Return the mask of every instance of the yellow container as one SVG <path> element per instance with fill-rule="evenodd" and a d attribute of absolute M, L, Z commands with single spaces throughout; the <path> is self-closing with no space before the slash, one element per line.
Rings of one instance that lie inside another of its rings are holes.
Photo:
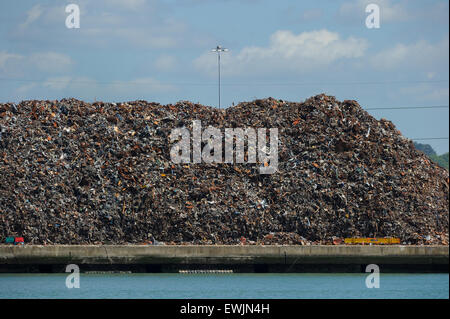
<path fill-rule="evenodd" d="M 344 244 L 400 244 L 400 239 L 398 238 L 345 238 L 344 242 L 346 243 Z"/>

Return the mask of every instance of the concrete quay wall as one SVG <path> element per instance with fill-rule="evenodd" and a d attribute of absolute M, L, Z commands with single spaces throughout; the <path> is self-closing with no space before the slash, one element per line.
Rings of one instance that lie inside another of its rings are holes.
<path fill-rule="evenodd" d="M 210 245 L 199 246 L 193 245 L 164 246 L 130 245 L 37 245 L 14 246 L 0 245 L 0 272 L 22 271 L 27 272 L 60 272 L 64 265 L 76 264 L 85 269 L 130 269 L 136 272 L 176 272 L 181 269 L 232 269 L 236 272 L 339 272 L 363 272 L 367 264 L 377 264 L 388 270 L 410 272 L 448 272 L 449 246 L 415 246 L 391 245 L 387 246 L 363 245 L 327 245 L 305 246 L 277 245 L 264 246 L 246 245 L 242 246 Z"/>

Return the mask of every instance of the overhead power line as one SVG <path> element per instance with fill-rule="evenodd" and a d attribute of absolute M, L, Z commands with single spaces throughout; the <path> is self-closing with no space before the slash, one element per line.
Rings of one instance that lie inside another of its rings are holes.
<path fill-rule="evenodd" d="M 372 85 L 395 84 L 412 84 L 417 83 L 415 84 L 422 83 L 443 83 L 450 82 L 447 80 L 406 80 L 400 81 L 348 81 L 326 82 L 285 82 L 263 83 L 225 83 L 221 85 L 239 86 L 237 85 L 248 86 L 253 86 L 251 85 L 258 86 L 303 86 L 326 85 Z"/>
<path fill-rule="evenodd" d="M 398 107 L 381 107 L 363 108 L 366 110 L 399 110 L 418 109 L 428 109 L 445 108 L 449 108 L 449 106 L 447 105 L 436 105 L 434 106 L 416 106 Z"/>
<path fill-rule="evenodd" d="M 450 138 L 448 137 L 429 137 L 425 138 L 413 138 L 410 140 L 447 140 Z"/>
<path fill-rule="evenodd" d="M 249 82 L 237 83 L 221 83 L 222 86 L 305 86 L 312 85 L 310 86 L 319 85 L 368 85 L 391 84 L 402 84 L 425 83 L 443 83 L 450 82 L 447 80 L 416 80 L 418 81 L 410 80 L 406 80 L 404 81 L 380 81 L 358 82 L 357 81 L 349 82 L 342 81 L 336 82 L 284 82 L 262 83 Z M 217 84 L 211 83 L 189 82 L 159 82 L 131 81 L 99 81 L 93 80 L 89 81 L 83 80 L 73 80 L 69 79 L 65 80 L 60 80 L 54 79 L 50 80 L 40 79 L 42 80 L 31 79 L 1 78 L 0 81 L 23 82 L 48 83 L 83 83 L 90 84 L 109 85 L 113 84 L 118 85 L 136 85 L 159 86 L 169 85 L 190 86 L 211 86 Z"/>

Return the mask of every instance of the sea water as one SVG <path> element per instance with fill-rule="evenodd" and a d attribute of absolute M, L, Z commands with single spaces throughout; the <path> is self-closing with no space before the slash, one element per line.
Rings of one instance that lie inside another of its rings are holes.
<path fill-rule="evenodd" d="M 123 299 L 134 298 L 156 299 L 191 298 L 243 298 L 267 299 L 340 298 L 346 299 L 359 298 L 398 298 L 402 299 L 419 298 L 449 298 L 449 274 L 380 274 L 379 281 L 379 288 L 367 288 L 366 283 L 367 274 L 246 274 L 89 274 L 81 273 L 79 279 L 79 288 L 67 288 L 66 281 L 68 274 L 0 274 L 0 298 L 119 298 Z"/>

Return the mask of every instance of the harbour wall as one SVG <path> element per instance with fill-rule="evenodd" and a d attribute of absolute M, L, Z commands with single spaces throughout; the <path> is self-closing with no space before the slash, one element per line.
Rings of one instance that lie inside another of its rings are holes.
<path fill-rule="evenodd" d="M 364 272 L 368 264 L 377 264 L 382 272 L 448 272 L 449 246 L 359 245 L 313 245 L 309 246 L 277 245 L 264 246 L 252 245 L 231 246 L 227 245 L 163 245 L 159 246 L 145 245 L 28 245 L 21 246 L 0 245 L 0 272 L 64 272 L 67 264 L 77 264 L 82 272 L 98 271 L 113 272 L 119 271 L 136 272 L 174 272 L 202 270 L 212 271 L 217 270 L 225 270 L 235 272 Z"/>

